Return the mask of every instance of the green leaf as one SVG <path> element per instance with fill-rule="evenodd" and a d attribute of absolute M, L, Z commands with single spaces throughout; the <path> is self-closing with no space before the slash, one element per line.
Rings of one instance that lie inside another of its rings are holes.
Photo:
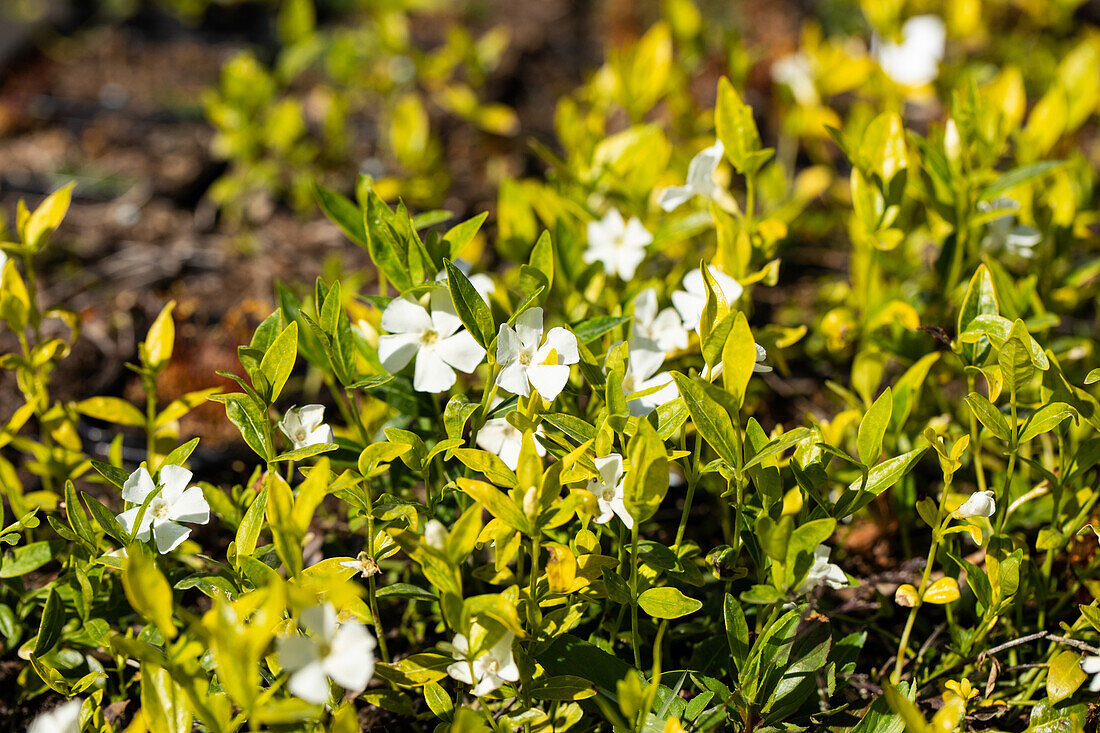
<path fill-rule="evenodd" d="M 261 407 L 246 395 L 241 393 L 232 393 L 221 395 L 213 395 L 209 400 L 224 403 L 228 419 L 239 429 L 247 445 L 259 456 L 265 460 L 271 460 L 273 451 L 267 440 L 264 425 L 267 419 Z"/>
<path fill-rule="evenodd" d="M 666 495 L 669 485 L 668 461 L 664 443 L 658 435 L 654 427 L 647 421 L 641 420 L 634 435 L 628 443 L 627 456 L 631 463 L 624 482 L 624 503 L 628 512 L 639 525 L 653 516 Z"/>
<path fill-rule="evenodd" d="M 449 259 L 454 260 L 477 234 L 488 215 L 488 212 L 483 212 L 473 218 L 459 224 L 450 229 L 443 237 L 443 241 L 448 245 Z"/>
<path fill-rule="evenodd" d="M 1019 167 L 1004 174 L 983 189 L 979 197 L 979 201 L 989 201 L 1021 184 L 1034 180 L 1063 165 L 1063 161 L 1043 161 Z"/>
<path fill-rule="evenodd" d="M 511 528 L 525 534 L 529 532 L 529 522 L 523 513 L 509 497 L 488 483 L 458 477 L 457 484 L 462 491 L 485 507 L 492 515 Z"/>
<path fill-rule="evenodd" d="M 183 466 L 198 445 L 200 438 L 194 438 L 182 445 L 172 450 L 161 462 L 160 468 L 170 465 L 174 465 Z"/>
<path fill-rule="evenodd" d="M 175 327 L 172 312 L 176 301 L 170 301 L 163 308 L 150 328 L 141 349 L 142 358 L 148 368 L 156 370 L 168 362 L 173 354 L 175 335 Z"/>
<path fill-rule="evenodd" d="M 174 639 L 177 634 L 177 630 L 173 621 L 173 600 L 171 588 L 154 561 L 140 545 L 130 545 L 123 563 L 122 580 L 124 591 L 132 607 L 147 619 L 153 622 L 168 639 Z"/>
<path fill-rule="evenodd" d="M 690 378 L 678 372 L 672 372 L 672 376 L 687 407 L 697 431 L 729 466 L 736 466 L 740 463 L 733 426 L 728 412 L 714 401 L 704 390 L 700 380 Z"/>
<path fill-rule="evenodd" d="M 646 613 L 655 618 L 668 619 L 675 619 L 693 613 L 702 607 L 702 602 L 686 596 L 676 588 L 669 586 L 647 589 L 638 598 L 639 605 Z"/>
<path fill-rule="evenodd" d="M 980 315 L 997 315 L 999 310 L 996 292 L 992 277 L 986 264 L 980 264 L 970 281 L 959 314 L 957 328 L 958 335 L 965 332 L 973 320 Z M 973 364 L 983 353 L 988 344 L 987 338 L 984 344 L 980 341 L 976 344 L 960 343 L 960 349 L 965 360 Z"/>
<path fill-rule="evenodd" d="M 1041 434 L 1051 431 L 1067 419 L 1072 418 L 1075 423 L 1079 423 L 1078 413 L 1074 408 L 1063 402 L 1052 402 L 1041 407 L 1030 416 L 1023 426 L 1018 439 L 1019 444 L 1027 442 Z"/>
<path fill-rule="evenodd" d="M 17 547 L 9 552 L 4 553 L 3 559 L 0 565 L 0 578 L 10 578 L 23 576 L 41 567 L 55 558 L 66 545 L 64 541 L 40 541 Z"/>
<path fill-rule="evenodd" d="M 47 197 L 27 219 L 24 230 L 24 242 L 33 251 L 39 250 L 50 233 L 60 225 L 70 205 L 72 191 L 76 182 L 71 182 Z"/>
<path fill-rule="evenodd" d="M 1086 385 L 1090 385 L 1100 380 L 1100 368 L 1096 368 L 1091 370 L 1086 376 L 1084 382 Z"/>
<path fill-rule="evenodd" d="M 268 491 L 266 483 L 249 506 L 237 530 L 235 538 L 236 551 L 238 556 L 250 556 L 255 550 L 260 532 L 262 528 L 268 499 Z"/>
<path fill-rule="evenodd" d="M 1028 347 L 1029 337 L 1022 321 L 1017 319 L 1014 323 L 1008 338 L 1000 348 L 998 354 L 998 363 L 1001 369 L 1001 375 L 1012 399 L 1014 402 L 1019 392 L 1030 380 L 1035 372 L 1035 367 L 1032 362 Z"/>
<path fill-rule="evenodd" d="M 744 466 L 744 471 L 752 468 L 796 445 L 813 435 L 814 431 L 806 427 L 799 427 L 788 431 L 769 442 L 759 450 L 755 454 Z"/>
<path fill-rule="evenodd" d="M 260 363 L 259 368 L 266 378 L 268 390 L 267 399 L 269 404 L 273 404 L 278 398 L 294 366 L 297 356 L 298 326 L 297 322 L 291 322 L 276 338 L 268 348 Z"/>
<path fill-rule="evenodd" d="M 128 402 L 119 398 L 102 396 L 89 398 L 75 404 L 75 409 L 82 414 L 100 420 L 118 425 L 138 427 L 144 427 L 146 423 L 145 416 L 134 406 Z"/>
<path fill-rule="evenodd" d="M 448 260 L 443 263 L 447 272 L 448 286 L 457 315 L 470 334 L 483 348 L 488 349 L 496 334 L 494 319 L 488 306 L 467 278 L 452 261 Z"/>
<path fill-rule="evenodd" d="M 866 412 L 859 426 L 857 436 L 857 448 L 860 460 L 865 465 L 871 466 L 877 461 L 881 452 L 883 438 L 890 423 L 893 406 L 893 396 L 891 388 L 887 387 Z"/>
<path fill-rule="evenodd" d="M 43 656 L 49 653 L 59 641 L 65 620 L 62 601 L 55 588 L 50 588 L 43 609 L 41 621 L 34 647 L 34 655 Z"/>
<path fill-rule="evenodd" d="M 1079 654 L 1068 650 L 1064 650 L 1059 652 L 1050 660 L 1046 683 L 1046 690 L 1052 704 L 1056 704 L 1072 696 L 1088 677 L 1079 664 L 1081 658 Z"/>
<path fill-rule="evenodd" d="M 586 320 L 570 327 L 573 332 L 581 343 L 589 343 L 621 325 L 630 321 L 632 317 L 628 316 L 597 316 Z"/>
<path fill-rule="evenodd" d="M 723 612 L 726 634 L 733 661 L 738 670 L 743 669 L 749 653 L 749 631 L 747 621 L 739 603 L 730 593 L 726 593 L 723 602 Z"/>
<path fill-rule="evenodd" d="M 718 139 L 723 143 L 725 155 L 739 173 L 753 172 L 751 154 L 760 149 L 760 140 L 751 108 L 743 102 L 728 78 L 722 77 L 719 82 L 715 111 L 715 125 Z"/>
<path fill-rule="evenodd" d="M 128 537 L 128 533 L 124 530 L 117 520 L 115 514 L 97 499 L 85 492 L 80 492 L 87 507 L 92 516 L 104 531 L 118 543 L 124 543 Z"/>
<path fill-rule="evenodd" d="M 110 484 L 121 490 L 131 474 L 122 469 L 93 459 L 91 462 L 94 469 L 110 483 Z"/>
<path fill-rule="evenodd" d="M 494 484 L 509 488 L 514 488 L 518 486 L 518 480 L 514 472 L 497 456 L 479 449 L 457 448 L 454 452 L 454 456 L 459 459 L 462 463 L 473 470 L 484 474 L 486 478 Z"/>
<path fill-rule="evenodd" d="M 732 326 L 721 353 L 723 366 L 723 382 L 726 389 L 732 395 L 738 408 L 743 405 L 746 390 L 756 363 L 756 344 L 743 311 L 737 311 Z"/>
<path fill-rule="evenodd" d="M 80 502 L 73 483 L 70 479 L 65 482 L 65 511 L 70 526 L 76 535 L 87 542 L 94 548 L 96 544 L 96 538 L 89 519 Z"/>
<path fill-rule="evenodd" d="M 437 682 L 430 682 L 424 686 L 423 691 L 426 703 L 434 715 L 441 720 L 448 722 L 452 719 L 454 708 L 453 702 L 442 686 Z"/>
<path fill-rule="evenodd" d="M 363 213 L 355 203 L 338 193 L 322 186 L 314 180 L 313 185 L 313 194 L 325 215 L 334 223 L 354 242 L 364 248 L 368 248 L 368 237 L 365 227 Z"/>
<path fill-rule="evenodd" d="M 963 399 L 981 423 L 985 427 L 998 438 L 1007 443 L 1011 441 L 1013 432 L 1003 414 L 985 397 L 979 393 L 973 392 Z"/>
<path fill-rule="evenodd" d="M 843 517 L 854 513 L 871 502 L 876 497 L 894 485 L 906 475 L 913 465 L 927 449 L 927 445 L 878 464 L 868 472 L 866 486 L 862 477 L 848 486 L 835 504 L 834 517 Z"/>

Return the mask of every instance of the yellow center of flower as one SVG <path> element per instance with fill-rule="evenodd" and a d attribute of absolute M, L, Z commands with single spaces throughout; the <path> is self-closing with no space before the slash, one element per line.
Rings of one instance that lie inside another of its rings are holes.
<path fill-rule="evenodd" d="M 489 672 L 494 674 L 498 671 L 499 667 L 499 663 L 497 659 L 492 659 L 489 663 L 487 668 Z"/>
<path fill-rule="evenodd" d="M 429 328 L 423 331 L 420 338 L 420 343 L 425 346 L 429 346 L 435 343 L 438 339 L 439 335 L 437 331 Z"/>
<path fill-rule="evenodd" d="M 531 350 L 527 349 L 523 349 L 519 354 L 518 358 L 520 365 L 525 366 L 529 366 L 532 360 L 532 356 Z"/>
<path fill-rule="evenodd" d="M 150 503 L 149 510 L 152 516 L 156 520 L 165 520 L 168 518 L 169 508 L 168 502 L 159 496 Z"/>
<path fill-rule="evenodd" d="M 609 503 L 614 500 L 615 495 L 615 490 L 609 487 L 604 487 L 600 493 L 600 498 L 605 502 Z"/>

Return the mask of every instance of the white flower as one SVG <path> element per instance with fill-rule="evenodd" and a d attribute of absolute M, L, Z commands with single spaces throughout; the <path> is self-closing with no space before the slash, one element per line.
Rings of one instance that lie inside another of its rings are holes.
<path fill-rule="evenodd" d="M 599 524 L 606 524 L 614 514 L 618 515 L 628 529 L 633 529 L 633 518 L 626 509 L 624 501 L 623 484 L 623 465 L 622 456 L 618 454 L 611 454 L 607 456 L 595 458 L 595 464 L 598 472 L 598 476 L 589 480 L 586 489 L 596 496 L 600 513 L 594 521 Z"/>
<path fill-rule="evenodd" d="M 1100 692 L 1100 656 L 1087 656 L 1080 661 L 1080 668 L 1087 674 L 1094 675 L 1089 685 L 1090 692 Z"/>
<path fill-rule="evenodd" d="M 373 674 L 375 639 L 363 625 L 353 619 L 338 625 L 336 611 L 330 603 L 302 610 L 299 626 L 311 634 L 307 636 L 296 635 L 277 639 L 279 662 L 290 674 L 288 688 L 292 694 L 310 703 L 323 704 L 329 697 L 328 678 L 344 688 L 357 693 L 365 689 Z"/>
<path fill-rule="evenodd" d="M 706 289 L 701 269 L 697 268 L 686 274 L 683 281 L 684 290 L 673 292 L 671 296 L 673 304 L 683 320 L 683 326 L 689 330 L 698 330 L 702 314 L 706 304 Z M 727 301 L 731 304 L 739 298 L 743 292 L 743 287 L 734 279 L 722 272 L 713 265 L 708 265 L 708 269 Z"/>
<path fill-rule="evenodd" d="M 771 67 L 771 77 L 776 83 L 788 86 L 797 104 L 808 107 L 814 107 L 818 105 L 820 100 L 815 86 L 813 68 L 810 60 L 802 52 L 787 55 L 775 61 Z"/>
<path fill-rule="evenodd" d="M 831 550 L 826 545 L 819 545 L 814 551 L 814 559 L 813 564 L 806 578 L 795 591 L 799 594 L 805 594 L 823 583 L 834 590 L 848 585 L 848 578 L 840 567 L 828 562 Z"/>
<path fill-rule="evenodd" d="M 964 519 L 975 517 L 992 517 L 996 510 L 994 495 L 992 491 L 986 490 L 973 493 L 965 502 L 954 511 L 954 515 L 958 518 Z"/>
<path fill-rule="evenodd" d="M 457 661 L 448 666 L 447 673 L 455 680 L 473 685 L 472 694 L 479 697 L 486 695 L 500 687 L 505 681 L 514 682 L 519 681 L 519 670 L 515 662 L 512 650 L 514 635 L 506 630 L 503 636 L 489 649 L 476 658 L 470 659 L 470 644 L 464 634 L 456 634 L 451 644 L 452 655 Z"/>
<path fill-rule="evenodd" d="M 631 415 L 642 416 L 649 414 L 657 407 L 676 399 L 679 393 L 668 371 L 657 373 L 664 361 L 664 352 L 657 349 L 654 342 L 643 339 L 632 339 L 629 344 L 629 351 L 622 385 L 623 391 L 628 399 L 627 407 Z M 630 399 L 632 394 L 649 390 L 658 387 L 662 387 L 655 392 Z"/>
<path fill-rule="evenodd" d="M 368 578 L 378 573 L 380 569 L 379 568 L 376 561 L 365 552 L 360 552 L 354 560 L 339 562 L 341 566 L 353 569 L 359 573 L 362 578 Z"/>
<path fill-rule="evenodd" d="M 712 199 L 721 197 L 721 190 L 714 181 L 713 175 L 724 154 L 724 147 L 721 141 L 716 141 L 713 145 L 703 150 L 692 159 L 689 165 L 686 184 L 682 186 L 674 186 L 666 188 L 659 194 L 658 203 L 664 211 L 672 211 L 696 195 Z"/>
<path fill-rule="evenodd" d="M 38 715 L 27 729 L 27 733 L 80 733 L 80 728 L 78 720 L 82 702 L 80 699 L 72 699 L 52 710 Z"/>
<path fill-rule="evenodd" d="M 2 282 L 2 274 L 8 260 L 7 254 L 0 249 L 0 282 Z"/>
<path fill-rule="evenodd" d="M 653 240 L 652 236 L 637 217 L 632 217 L 625 223 L 618 209 L 612 209 L 601 221 L 590 221 L 587 225 L 588 247 L 583 256 L 585 263 L 602 262 L 606 275 L 617 274 L 622 280 L 627 281 L 633 278 L 637 267 L 645 258 L 645 249 Z"/>
<path fill-rule="evenodd" d="M 541 307 L 534 307 L 518 316 L 514 330 L 506 324 L 501 324 L 497 341 L 497 361 L 503 368 L 497 380 L 497 385 L 504 390 L 518 395 L 529 396 L 531 386 L 546 400 L 553 400 L 559 395 L 568 380 L 569 366 L 580 361 L 576 336 L 564 328 L 556 327 L 549 330 L 543 343 L 543 312 Z"/>
<path fill-rule="evenodd" d="M 1005 250 L 1010 254 L 1029 259 L 1034 255 L 1034 248 L 1042 239 L 1042 234 L 1036 228 L 1024 225 L 1013 226 L 1016 217 L 1012 212 L 1019 209 L 1019 203 L 1011 198 L 1000 197 L 990 202 L 979 202 L 978 209 L 984 213 L 1002 210 L 1007 212 L 990 222 L 988 232 L 982 242 L 983 248 L 994 251 Z"/>
<path fill-rule="evenodd" d="M 757 344 L 755 345 L 756 355 L 756 362 L 753 367 L 753 373 L 767 373 L 772 371 L 772 367 L 764 363 L 767 356 L 766 350 L 761 345 Z"/>
<path fill-rule="evenodd" d="M 646 288 L 634 299 L 634 318 L 632 326 L 632 335 L 646 339 L 655 343 L 658 349 L 666 354 L 687 349 L 689 332 L 685 327 L 682 319 L 674 308 L 668 307 L 658 312 L 656 291 L 652 288 Z"/>
<path fill-rule="evenodd" d="M 413 386 L 418 391 L 437 393 L 449 389 L 456 381 L 455 369 L 468 373 L 472 373 L 485 357 L 485 351 L 466 330 L 460 330 L 462 324 L 456 313 L 450 294 L 445 288 L 435 288 L 430 296 L 431 314 L 415 301 L 406 297 L 394 298 L 383 313 L 381 324 L 390 334 L 379 337 L 378 354 L 384 368 L 391 373 L 400 371 L 416 356 Z"/>
<path fill-rule="evenodd" d="M 523 433 L 516 428 L 504 417 L 488 419 L 477 434 L 476 443 L 480 448 L 496 455 L 512 470 L 516 470 L 522 446 Z M 545 456 L 546 452 L 545 447 L 536 439 L 534 445 L 536 453 L 539 457 Z M 536 434 L 545 434 L 541 425 L 536 428 Z M 503 400 L 499 398 L 494 398 L 494 406 Z"/>
<path fill-rule="evenodd" d="M 295 450 L 315 445 L 324 444 L 333 442 L 333 432 L 331 427 L 323 423 L 324 406 L 319 404 L 311 404 L 300 408 L 292 407 L 287 410 L 282 420 L 278 423 L 278 427 L 293 444 Z"/>
<path fill-rule="evenodd" d="M 933 82 L 938 75 L 939 65 L 945 54 L 946 31 L 944 23 L 937 15 L 920 15 L 908 19 L 902 27 L 902 41 L 899 45 L 891 41 L 884 41 L 876 36 L 872 40 L 872 53 L 887 76 L 900 85 L 914 87 L 919 87 Z"/>
<path fill-rule="evenodd" d="M 438 519 L 431 519 L 426 524 L 424 528 L 424 542 L 429 546 L 441 551 L 444 550 L 449 533 L 445 526 Z"/>
<path fill-rule="evenodd" d="M 175 548 L 189 536 L 191 530 L 176 523 L 181 522 L 204 524 L 209 521 L 209 506 L 198 486 L 186 487 L 192 477 L 191 471 L 176 465 L 168 465 L 161 468 L 159 474 L 161 491 L 145 506 L 135 538 L 146 542 L 152 536 L 160 553 L 164 554 Z M 132 532 L 143 503 L 157 488 L 146 468 L 142 467 L 131 474 L 123 486 L 122 497 L 125 501 L 138 505 L 116 516 L 126 533 Z"/>
<path fill-rule="evenodd" d="M 466 275 L 468 280 L 475 290 L 488 305 L 489 301 L 489 295 L 496 290 L 496 286 L 491 276 L 483 273 L 469 275 L 471 266 L 463 260 L 455 260 L 454 263 L 463 274 Z M 447 284 L 447 274 L 446 270 L 441 270 L 436 276 L 436 281 L 445 285 Z"/>

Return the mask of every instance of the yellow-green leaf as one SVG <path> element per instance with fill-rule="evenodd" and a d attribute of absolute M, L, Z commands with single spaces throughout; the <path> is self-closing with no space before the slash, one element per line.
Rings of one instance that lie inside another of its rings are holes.
<path fill-rule="evenodd" d="M 132 607 L 155 624 L 168 639 L 174 639 L 178 632 L 173 622 L 173 600 L 171 588 L 153 560 L 141 545 L 133 545 L 128 548 L 123 565 L 122 577 L 124 592 Z"/>
<path fill-rule="evenodd" d="M 655 618 L 668 619 L 675 619 L 692 613 L 702 608 L 702 602 L 686 596 L 674 587 L 665 586 L 646 590 L 638 598 L 639 605 L 646 613 Z"/>

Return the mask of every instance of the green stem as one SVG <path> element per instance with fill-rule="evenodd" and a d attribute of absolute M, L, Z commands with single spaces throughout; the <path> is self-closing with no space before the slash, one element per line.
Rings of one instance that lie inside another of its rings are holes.
<path fill-rule="evenodd" d="M 631 613 L 632 643 L 635 667 L 641 670 L 640 651 L 640 637 L 638 625 L 638 554 L 639 528 L 636 522 L 632 529 L 631 550 Z"/>
<path fill-rule="evenodd" d="M 376 599 L 376 585 L 374 575 L 368 576 L 368 600 L 380 652 L 383 662 L 389 663 L 390 659 L 384 631 L 382 627 Z M 367 507 L 367 554 L 371 561 L 376 563 L 374 541 L 373 503 L 370 482 L 365 480 L 363 484 Z"/>

